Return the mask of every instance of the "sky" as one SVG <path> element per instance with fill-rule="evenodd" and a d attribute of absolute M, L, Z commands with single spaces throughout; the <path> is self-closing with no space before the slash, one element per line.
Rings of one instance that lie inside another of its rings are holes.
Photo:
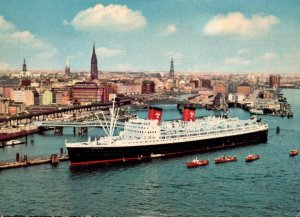
<path fill-rule="evenodd" d="M 95 44 L 98 61 L 98 67 L 100 71 L 169 71 L 170 61 L 174 57 L 175 72 L 217 72 L 246 73 L 250 72 L 287 73 L 300 73 L 300 0 L 281 1 L 277 0 L 174 0 L 121 0 L 112 1 L 80 0 L 2 0 L 0 4 L 0 69 L 20 69 L 25 57 L 28 70 L 64 70 L 67 57 L 72 71 L 89 71 L 93 44 Z"/>

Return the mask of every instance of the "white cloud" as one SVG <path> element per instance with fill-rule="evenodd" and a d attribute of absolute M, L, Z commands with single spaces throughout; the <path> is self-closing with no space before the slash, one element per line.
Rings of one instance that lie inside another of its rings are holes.
<path fill-rule="evenodd" d="M 0 32 L 3 31 L 12 30 L 14 29 L 14 25 L 11 23 L 5 20 L 6 19 L 2 16 L 0 16 Z"/>
<path fill-rule="evenodd" d="M 73 26 L 75 29 L 82 30 L 91 30 L 96 31 L 100 29 L 105 30 L 113 31 L 126 32 L 135 30 L 143 28 L 147 25 L 147 21 L 145 17 L 141 13 L 140 11 L 134 11 L 130 9 L 125 5 L 116 5 L 112 4 L 105 6 L 99 3 L 93 7 L 87 9 L 79 12 L 73 19 L 71 22 L 63 21 L 64 25 L 68 24 Z"/>
<path fill-rule="evenodd" d="M 257 15 L 252 15 L 251 19 L 247 19 L 242 13 L 238 12 L 232 12 L 226 15 L 218 15 L 214 17 L 205 25 L 204 30 L 204 34 L 209 35 L 234 35 L 247 37 L 248 36 L 256 36 L 261 35 L 269 31 L 273 25 L 279 23 L 279 19 L 272 15 L 267 16 Z"/>
<path fill-rule="evenodd" d="M 178 30 L 175 24 L 169 24 L 166 26 L 165 27 L 162 32 L 162 35 L 167 36 L 168 36 L 177 32 Z"/>
<path fill-rule="evenodd" d="M 42 49 L 50 47 L 45 42 L 40 39 L 39 39 L 34 35 L 31 32 L 27 31 L 14 31 L 10 36 L 10 37 L 13 41 L 17 41 L 21 42 L 25 44 L 29 44 L 34 47 L 38 48 L 42 48 Z"/>
<path fill-rule="evenodd" d="M 172 58 L 179 60 L 177 59 L 181 59 L 185 57 L 184 56 L 181 52 L 178 52 L 168 51 L 164 53 L 164 55 L 165 57 L 170 59 L 170 58 L 174 57 Z"/>
<path fill-rule="evenodd" d="M 236 56 L 238 57 L 233 57 L 225 58 L 224 63 L 227 65 L 248 65 L 250 64 L 250 60 L 248 60 L 242 57 L 240 57 Z"/>
<path fill-rule="evenodd" d="M 261 60 L 266 61 L 271 61 L 277 58 L 278 54 L 277 56 L 277 53 L 271 52 L 272 53 L 268 52 L 264 54 L 260 57 Z"/>
<path fill-rule="evenodd" d="M 38 58 L 44 57 L 47 59 L 52 57 L 58 54 L 58 53 L 57 49 L 52 46 L 53 45 L 47 43 L 41 39 L 37 37 L 29 31 L 21 31 L 16 28 L 13 24 L 5 20 L 4 16 L 0 16 L 0 38 L 2 43 L 5 43 L 10 45 L 13 44 L 23 44 L 22 49 L 24 49 L 23 53 L 31 53 L 28 51 L 32 51 L 36 53 Z M 5 31 L 1 31 L 2 28 L 2 30 L 7 30 Z"/>
<path fill-rule="evenodd" d="M 63 25 L 65 26 L 70 25 L 70 21 L 69 23 L 65 18 L 63 21 Z"/>
<path fill-rule="evenodd" d="M 44 51 L 36 55 L 36 57 L 37 59 L 46 60 L 50 59 L 55 56 L 58 55 L 58 52 L 56 48 L 51 48 L 53 49 L 50 49 L 46 51 Z"/>
<path fill-rule="evenodd" d="M 123 55 L 126 53 L 124 50 L 112 48 L 100 47 L 101 48 L 96 48 L 96 53 L 101 57 L 113 57 Z"/>

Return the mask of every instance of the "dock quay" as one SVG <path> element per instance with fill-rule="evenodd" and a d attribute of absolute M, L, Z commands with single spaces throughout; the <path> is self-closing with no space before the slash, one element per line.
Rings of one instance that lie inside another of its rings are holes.
<path fill-rule="evenodd" d="M 257 89 L 242 102 L 242 108 L 249 111 L 251 114 L 260 115 L 265 115 L 282 117 L 293 118 L 293 113 L 291 105 L 288 103 L 286 97 L 285 98 L 281 92 L 280 94 L 280 89 L 265 89 L 263 90 Z"/>
<path fill-rule="evenodd" d="M 56 165 L 61 161 L 65 161 L 69 160 L 69 158 L 67 154 L 54 154 L 47 156 L 32 158 L 27 158 L 27 155 L 24 155 L 23 159 L 20 159 L 20 156 L 17 152 L 16 157 L 16 161 L 14 161 L 0 162 L 0 170 L 16 168 L 31 166 L 36 165 L 45 164 L 49 164 Z"/>

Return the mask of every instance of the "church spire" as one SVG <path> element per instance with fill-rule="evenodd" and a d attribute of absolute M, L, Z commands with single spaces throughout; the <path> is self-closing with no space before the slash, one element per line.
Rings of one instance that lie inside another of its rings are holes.
<path fill-rule="evenodd" d="M 172 79 L 174 79 L 174 63 L 173 58 L 172 56 L 170 66 L 169 77 Z"/>
<path fill-rule="evenodd" d="M 66 59 L 65 70 L 65 76 L 68 77 L 70 76 L 70 68 L 68 55 Z"/>
<path fill-rule="evenodd" d="M 27 71 L 27 68 L 25 58 L 23 60 L 22 71 L 25 72 Z"/>
<path fill-rule="evenodd" d="M 90 77 L 91 75 L 91 80 L 98 79 L 98 71 L 97 58 L 95 48 L 95 41 L 93 44 L 93 51 L 91 59 L 91 72 Z"/>
<path fill-rule="evenodd" d="M 95 42 L 93 42 L 93 55 L 96 55 L 95 50 Z"/>

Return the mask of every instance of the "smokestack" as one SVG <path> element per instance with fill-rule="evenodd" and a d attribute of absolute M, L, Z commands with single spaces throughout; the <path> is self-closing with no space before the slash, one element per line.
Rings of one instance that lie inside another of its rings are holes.
<path fill-rule="evenodd" d="M 195 121 L 195 108 L 191 107 L 189 107 L 185 106 L 183 111 L 183 115 L 182 120 L 185 121 Z"/>
<path fill-rule="evenodd" d="M 149 107 L 148 114 L 148 119 L 151 120 L 158 120 L 158 122 L 161 122 L 162 114 L 162 108 L 153 107 Z"/>

